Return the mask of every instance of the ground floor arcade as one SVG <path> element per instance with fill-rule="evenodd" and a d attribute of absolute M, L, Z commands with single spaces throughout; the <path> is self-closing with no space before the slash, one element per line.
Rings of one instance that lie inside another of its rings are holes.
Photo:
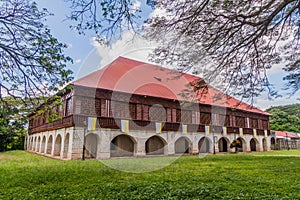
<path fill-rule="evenodd" d="M 155 133 L 155 131 L 132 131 L 126 133 L 113 129 L 101 129 L 93 131 L 86 131 L 81 127 L 71 127 L 28 135 L 26 139 L 26 146 L 27 150 L 53 157 L 64 159 L 79 159 L 82 155 L 83 145 L 85 141 L 85 156 L 88 158 L 105 159 L 115 157 L 140 157 L 156 155 L 169 155 L 188 154 L 230 152 L 236 151 L 235 148 L 230 148 L 230 144 L 237 138 L 242 146 L 236 150 L 241 152 L 260 151 L 266 151 L 270 150 L 270 138 L 266 136 L 249 135 L 224 133 L 212 133 L 208 132 L 202 133 L 188 133 L 184 134 L 180 132 L 171 132 Z"/>

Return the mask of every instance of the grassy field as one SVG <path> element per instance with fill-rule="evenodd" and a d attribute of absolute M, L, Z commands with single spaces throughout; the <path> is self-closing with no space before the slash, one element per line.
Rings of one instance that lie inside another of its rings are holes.
<path fill-rule="evenodd" d="M 0 154 L 0 199 L 300 199 L 300 151 L 288 151 L 241 154 L 209 155 L 203 158 L 196 156 L 184 156 L 177 159 L 170 165 L 155 171 L 143 173 L 129 173 L 113 169 L 99 161 L 93 160 L 79 161 L 81 160 L 65 161 L 56 160 L 21 151 L 12 151 Z M 156 163 L 169 158 L 162 158 L 132 159 L 119 159 L 110 162 L 118 162 L 121 166 L 131 162 L 150 163 Z"/>

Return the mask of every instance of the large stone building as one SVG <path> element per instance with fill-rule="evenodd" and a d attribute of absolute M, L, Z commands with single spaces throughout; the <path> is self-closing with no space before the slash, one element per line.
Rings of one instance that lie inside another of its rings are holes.
<path fill-rule="evenodd" d="M 153 65 L 125 58 L 120 57 L 102 69 L 94 72 L 70 84 L 71 88 L 60 94 L 62 98 L 62 105 L 52 105 L 53 112 L 35 112 L 29 115 L 29 128 L 26 145 L 27 150 L 50 156 L 67 159 L 76 159 L 81 158 L 83 150 L 83 144 L 85 144 L 85 156 L 100 159 L 125 156 L 141 157 L 153 155 L 196 154 L 200 153 L 229 152 L 236 151 L 229 146 L 235 139 L 242 145 L 238 150 L 246 152 L 253 151 L 266 151 L 270 149 L 269 114 L 235 99 L 204 83 L 201 78 Z M 48 120 L 53 113 L 58 116 L 55 121 Z"/>

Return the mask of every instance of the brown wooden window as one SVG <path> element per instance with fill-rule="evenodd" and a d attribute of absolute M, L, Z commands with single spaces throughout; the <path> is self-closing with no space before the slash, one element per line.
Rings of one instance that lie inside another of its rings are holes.
<path fill-rule="evenodd" d="M 111 113 L 113 114 L 108 116 L 112 116 L 116 118 L 126 118 L 126 119 L 130 117 L 129 114 L 129 110 L 128 106 L 129 107 L 128 103 L 124 102 L 115 101 L 111 101 L 111 110 L 107 110 L 107 112 L 113 112 Z"/>
<path fill-rule="evenodd" d="M 250 128 L 258 129 L 258 119 L 251 118 L 249 119 L 250 123 Z"/>
<path fill-rule="evenodd" d="M 192 111 L 192 124 L 200 124 L 200 112 L 198 111 Z"/>
<path fill-rule="evenodd" d="M 166 116 L 167 114 L 166 121 L 168 122 L 172 122 L 172 109 L 171 108 L 167 108 L 166 111 Z"/>
<path fill-rule="evenodd" d="M 69 115 L 73 114 L 72 111 L 72 98 L 68 98 L 66 101 L 65 112 L 65 116 L 69 116 Z"/>
<path fill-rule="evenodd" d="M 129 106 L 130 114 L 130 118 L 133 119 L 137 119 L 137 109 L 135 108 L 137 108 L 136 104 L 130 103 Z"/>
<path fill-rule="evenodd" d="M 181 110 L 180 109 L 176 109 L 176 122 L 181 122 Z"/>
<path fill-rule="evenodd" d="M 144 105 L 142 106 L 143 120 L 149 120 L 149 106 L 148 105 Z"/>
<path fill-rule="evenodd" d="M 177 109 L 174 109 L 173 107 L 172 112 L 172 122 L 176 123 L 175 122 L 177 121 Z"/>
<path fill-rule="evenodd" d="M 242 127 L 242 128 L 246 127 L 246 123 L 245 118 L 246 117 L 236 116 L 236 126 L 238 127 Z"/>
<path fill-rule="evenodd" d="M 138 120 L 142 120 L 143 119 L 142 115 L 143 117 L 142 108 L 142 104 L 136 104 L 136 119 Z"/>
<path fill-rule="evenodd" d="M 101 99 L 101 106 L 100 110 L 102 118 L 103 117 L 111 117 L 112 115 L 111 105 L 111 101 L 108 99 Z"/>
<path fill-rule="evenodd" d="M 152 106 L 150 109 L 149 114 L 151 118 L 150 120 L 153 121 L 166 121 L 166 112 L 164 108 L 165 107 L 157 106 Z"/>
<path fill-rule="evenodd" d="M 33 127 L 33 119 L 30 119 L 29 122 L 29 127 Z"/>
<path fill-rule="evenodd" d="M 221 114 L 219 116 L 219 124 L 217 125 L 222 126 L 230 126 L 230 119 L 229 115 L 225 115 Z"/>
<path fill-rule="evenodd" d="M 209 125 L 211 122 L 211 113 L 209 113 L 201 112 L 200 115 L 200 123 L 205 125 Z"/>
<path fill-rule="evenodd" d="M 182 122 L 185 124 L 190 124 L 192 121 L 192 111 L 188 110 L 182 110 L 182 115 L 181 119 L 182 117 Z"/>
<path fill-rule="evenodd" d="M 262 120 L 262 129 L 267 130 L 268 128 L 268 121 L 266 120 Z"/>
<path fill-rule="evenodd" d="M 97 116 L 101 116 L 101 99 L 96 99 L 95 102 L 95 108 L 96 114 Z"/>

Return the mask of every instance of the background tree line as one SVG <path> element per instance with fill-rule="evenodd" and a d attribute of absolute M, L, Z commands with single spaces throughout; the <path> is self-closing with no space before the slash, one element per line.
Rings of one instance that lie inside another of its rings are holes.
<path fill-rule="evenodd" d="M 287 131 L 300 133 L 300 104 L 291 104 L 293 105 L 289 105 L 272 107 L 265 111 L 273 115 L 270 118 L 270 126 L 272 130 L 274 130 Z"/>

